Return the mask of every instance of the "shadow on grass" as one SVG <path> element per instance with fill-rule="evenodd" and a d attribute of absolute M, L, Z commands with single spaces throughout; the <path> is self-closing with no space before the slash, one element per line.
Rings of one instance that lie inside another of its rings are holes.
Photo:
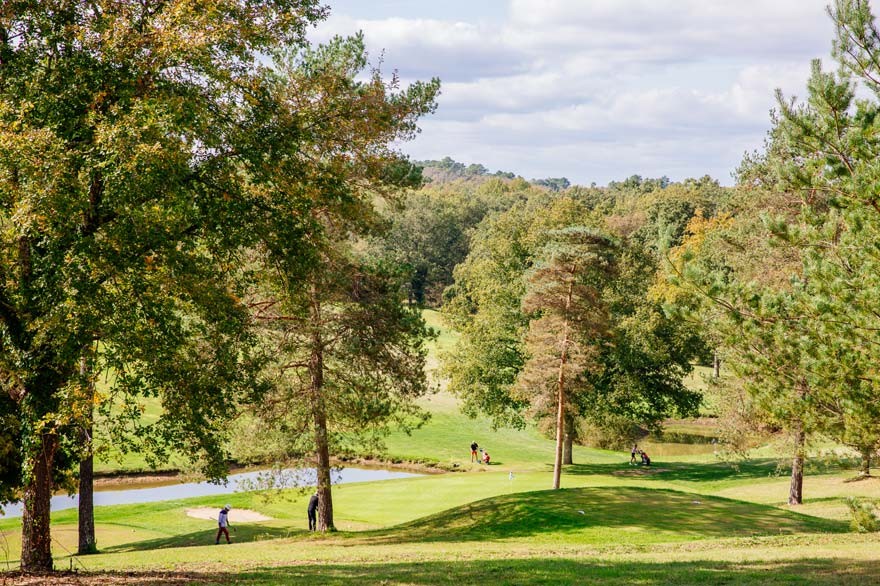
<path fill-rule="evenodd" d="M 274 584 L 448 584 L 598 584 L 602 583 L 653 585 L 680 584 L 715 584 L 738 585 L 769 584 L 855 585 L 880 584 L 880 560 L 810 559 L 793 561 L 732 563 L 707 561 L 659 563 L 585 561 L 537 558 L 521 560 L 488 560 L 408 563 L 376 563 L 336 565 L 310 565 L 261 569 L 236 575 L 233 583 L 254 586 Z"/>
<path fill-rule="evenodd" d="M 846 532 L 849 528 L 843 522 L 817 518 L 764 505 L 675 491 L 632 487 L 601 487 L 518 493 L 493 497 L 388 529 L 361 534 L 368 541 L 387 543 L 477 541 L 535 536 L 544 533 L 581 533 L 582 543 L 600 543 L 607 539 L 610 531 L 638 529 L 633 533 L 616 534 L 623 542 L 650 542 L 662 533 L 664 540 L 676 540 L 815 532 Z"/>
<path fill-rule="evenodd" d="M 778 468 L 778 459 L 754 459 L 735 464 L 724 462 L 705 463 L 667 462 L 660 460 L 652 460 L 652 466 L 644 470 L 663 469 L 653 474 L 638 477 L 667 481 L 707 482 L 744 480 L 785 476 L 790 471 L 786 467 Z M 619 463 L 589 464 L 573 464 L 565 467 L 565 474 L 574 476 L 591 475 L 617 475 L 630 471 L 643 469 L 641 466 L 630 466 L 626 460 Z"/>
<path fill-rule="evenodd" d="M 214 544 L 217 530 L 213 529 L 153 539 L 127 543 L 101 548 L 101 553 L 111 553 L 198 546 Z M 231 532 L 232 543 L 243 543 L 290 537 L 307 533 L 306 531 L 280 527 L 269 527 L 257 525 L 243 525 L 236 528 L 236 532 Z M 225 545 L 225 538 L 221 536 L 221 542 L 218 547 Z"/>
<path fill-rule="evenodd" d="M 145 586 L 180 584 L 237 584 L 252 586 L 284 584 L 417 584 L 424 585 L 456 583 L 461 584 L 637 584 L 648 586 L 675 584 L 776 585 L 780 584 L 837 585 L 848 586 L 880 584 L 880 561 L 857 559 L 827 559 L 819 558 L 790 561 L 727 562 L 705 561 L 659 563 L 591 561 L 553 558 L 533 558 L 529 559 L 394 563 L 311 564 L 256 569 L 239 573 L 170 571 L 144 572 L 59 573 L 39 576 L 0 572 L 1 583 L 36 585 L 70 584 L 87 585 L 123 584 Z"/>
<path fill-rule="evenodd" d="M 70 586 L 75 585 L 82 586 L 93 585 L 97 586 L 118 585 L 145 586 L 158 586 L 230 583 L 228 582 L 218 582 L 217 573 L 178 571 L 131 571 L 84 572 L 60 571 L 49 573 L 23 573 L 19 571 L 4 572 L 0 571 L 0 584 L 6 585 L 37 586 Z"/>

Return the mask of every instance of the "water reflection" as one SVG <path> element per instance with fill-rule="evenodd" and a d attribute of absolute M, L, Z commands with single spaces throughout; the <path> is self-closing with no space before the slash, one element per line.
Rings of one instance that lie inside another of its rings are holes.
<path fill-rule="evenodd" d="M 268 471 L 259 470 L 229 476 L 226 485 L 211 484 L 207 482 L 171 483 L 165 485 L 121 490 L 96 488 L 94 495 L 95 506 L 141 503 L 178 499 L 200 496 L 220 495 L 256 489 L 266 485 L 264 481 Z M 342 468 L 334 471 L 333 484 L 340 484 L 406 478 L 420 475 L 411 473 L 377 469 Z M 284 470 L 281 477 L 290 486 L 294 478 L 297 486 L 314 486 L 316 482 L 316 473 L 314 469 Z M 55 511 L 77 507 L 78 496 L 56 495 L 51 499 L 51 510 Z M 21 503 L 14 503 L 4 506 L 4 513 L 0 518 L 21 517 Z"/>
<path fill-rule="evenodd" d="M 649 435 L 638 442 L 640 447 L 646 451 L 652 458 L 657 456 L 703 455 L 717 453 L 718 447 L 717 438 L 707 435 L 679 432 L 664 431 L 659 433 Z"/>

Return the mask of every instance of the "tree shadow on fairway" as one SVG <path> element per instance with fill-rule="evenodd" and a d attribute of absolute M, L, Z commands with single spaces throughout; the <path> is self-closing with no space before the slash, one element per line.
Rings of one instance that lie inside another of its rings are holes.
<path fill-rule="evenodd" d="M 181 571 L 112 571 L 96 572 L 62 571 L 41 574 L 37 573 L 23 573 L 19 571 L 0 572 L 0 584 L 32 586 L 68 586 L 75 585 L 82 586 L 93 585 L 97 586 L 118 585 L 141 586 L 161 586 L 203 584 L 215 584 L 230 583 L 225 580 L 218 581 L 217 573 Z"/>
<path fill-rule="evenodd" d="M 736 463 L 721 462 L 703 463 L 652 461 L 651 467 L 632 466 L 623 460 L 619 463 L 587 464 L 573 464 L 565 467 L 565 474 L 574 476 L 603 475 L 628 476 L 630 472 L 658 470 L 655 474 L 639 474 L 638 478 L 648 478 L 665 481 L 708 482 L 716 481 L 757 479 L 780 476 L 788 473 L 790 469 L 785 467 L 779 468 L 777 459 L 755 459 Z"/>
<path fill-rule="evenodd" d="M 365 533 L 366 541 L 389 543 L 446 541 L 479 541 L 536 536 L 545 533 L 576 534 L 579 543 L 603 543 L 609 539 L 609 531 L 614 531 L 614 539 L 620 543 L 647 543 L 661 538 L 665 541 L 807 532 L 846 532 L 846 523 L 808 516 L 764 505 L 675 491 L 632 487 L 597 487 L 509 494 L 482 500 L 385 530 Z"/>
<path fill-rule="evenodd" d="M 201 546 L 214 544 L 217 528 L 206 530 L 126 543 L 101 548 L 101 553 L 109 553 L 139 551 L 170 548 Z M 230 532 L 232 543 L 243 543 L 289 537 L 307 533 L 305 530 L 293 530 L 289 528 L 254 525 L 242 525 L 235 528 L 235 532 Z M 225 537 L 221 537 L 220 546 L 225 544 Z"/>
<path fill-rule="evenodd" d="M 649 586 L 672 584 L 698 584 L 753 585 L 790 583 L 822 586 L 880 584 L 880 562 L 873 560 L 817 559 L 770 562 L 728 562 L 706 561 L 655 563 L 590 561 L 536 558 L 530 559 L 400 563 L 375 563 L 308 565 L 261 569 L 236 575 L 234 583 L 252 586 L 275 584 L 450 584 L 637 584 Z"/>

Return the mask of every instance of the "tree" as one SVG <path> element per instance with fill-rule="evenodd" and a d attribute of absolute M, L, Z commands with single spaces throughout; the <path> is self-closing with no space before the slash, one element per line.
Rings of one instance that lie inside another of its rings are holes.
<path fill-rule="evenodd" d="M 565 190 L 571 186 L 570 181 L 564 177 L 560 177 L 556 178 L 536 179 L 532 181 L 535 185 L 545 187 L 555 192 L 560 192 Z"/>
<path fill-rule="evenodd" d="M 624 241 L 618 243 L 615 278 L 607 283 L 603 291 L 603 303 L 608 309 L 610 328 L 598 358 L 601 368 L 583 373 L 583 387 L 577 398 L 578 415 L 594 427 L 611 430 L 648 428 L 657 431 L 666 418 L 674 416 L 687 417 L 696 413 L 702 399 L 701 393 L 688 389 L 682 381 L 692 371 L 692 361 L 706 352 L 702 333 L 697 327 L 680 316 L 667 314 L 651 290 L 657 278 L 657 262 L 652 250 L 635 241 Z"/>
<path fill-rule="evenodd" d="M 816 410 L 816 427 L 857 449 L 863 457 L 862 473 L 869 474 L 871 457 L 880 441 L 880 421 L 875 399 L 880 386 L 873 360 L 877 341 L 880 282 L 876 277 L 879 266 L 875 244 L 880 234 L 880 212 L 874 188 L 878 174 L 878 144 L 874 138 L 880 113 L 878 57 L 880 53 L 880 36 L 869 3 L 863 0 L 839 0 L 828 10 L 837 30 L 832 52 L 841 67 L 837 73 L 824 73 L 820 61 L 814 61 L 805 103 L 797 104 L 778 93 L 779 113 L 773 120 L 765 152 L 746 159 L 740 174 L 740 183 L 750 188 L 771 190 L 782 200 L 795 198 L 800 208 L 795 216 L 768 217 L 765 228 L 777 241 L 797 252 L 800 264 L 789 288 L 789 297 L 769 324 L 785 323 L 787 347 L 798 352 L 799 377 L 791 387 L 795 400 L 808 391 Z M 866 99 L 856 99 L 859 84 L 866 90 Z"/>
<path fill-rule="evenodd" d="M 543 429 L 557 430 L 559 375 L 562 356 L 559 351 L 565 320 L 558 317 L 540 321 L 541 314 L 524 312 L 523 301 L 528 296 L 528 278 L 555 234 L 583 230 L 602 222 L 578 195 L 546 198 L 544 193 L 486 220 L 477 228 L 467 260 L 455 269 L 456 283 L 447 290 L 444 312 L 461 334 L 460 341 L 445 361 L 451 390 L 461 398 L 465 413 L 490 415 L 496 425 L 524 425 L 528 419 L 537 420 Z M 608 321 L 601 336 L 595 339 L 569 338 L 567 348 L 576 343 L 588 353 L 574 364 L 566 354 L 563 370 L 563 416 L 572 415 L 563 428 L 575 431 L 583 421 L 600 426 L 617 425 L 616 415 L 627 416 L 630 423 L 655 427 L 669 414 L 694 412 L 700 396 L 684 388 L 681 379 L 690 369 L 690 361 L 703 347 L 693 328 L 681 320 L 667 317 L 656 300 L 647 297 L 657 267 L 653 254 L 636 241 L 628 242 L 624 237 L 609 251 L 616 269 L 600 287 L 602 297 L 593 308 Z M 575 439 L 574 433 L 568 433 L 569 442 Z M 530 360 L 529 373 L 523 370 Z M 550 381 L 547 372 L 557 375 Z"/>
<path fill-rule="evenodd" d="M 280 460 L 314 455 L 319 499 L 319 531 L 334 531 L 331 483 L 331 454 L 342 454 L 374 445 L 392 424 L 407 429 L 422 422 L 426 416 L 413 402 L 427 391 L 424 340 L 430 336 L 418 309 L 406 304 L 401 293 L 401 274 L 377 259 L 369 260 L 351 251 L 344 241 L 338 241 L 322 253 L 320 269 L 307 275 L 306 287 L 286 288 L 284 274 L 273 275 L 276 286 L 275 297 L 255 304 L 259 309 L 255 317 L 264 324 L 265 339 L 278 358 L 272 365 L 276 389 L 254 412 L 259 419 L 258 429 L 280 435 L 274 456 Z"/>
<path fill-rule="evenodd" d="M 85 349 L 80 359 L 80 380 L 79 388 L 85 395 L 77 398 L 76 403 L 81 406 L 79 416 L 75 424 L 78 428 L 80 449 L 78 479 L 78 555 L 97 553 L 97 540 L 95 531 L 93 487 L 94 477 L 94 445 L 93 440 L 95 389 L 95 376 L 92 367 L 94 348 Z"/>
<path fill-rule="evenodd" d="M 409 303 L 437 305 L 443 290 L 452 283 L 453 268 L 467 256 L 468 242 L 467 229 L 473 226 L 475 217 L 481 215 L 479 211 L 471 211 L 466 201 L 446 199 L 437 194 L 421 191 L 408 195 L 401 210 L 394 210 L 391 216 L 391 225 L 388 235 L 376 239 L 376 243 L 406 267 L 410 273 L 409 286 Z"/>
<path fill-rule="evenodd" d="M 523 341 L 529 321 L 522 308 L 522 300 L 526 290 L 525 274 L 533 262 L 533 256 L 549 231 L 568 225 L 583 214 L 583 207 L 569 198 L 560 198 L 548 204 L 544 194 L 537 194 L 534 198 L 515 204 L 511 209 L 501 213 L 487 216 L 476 229 L 468 256 L 455 270 L 455 282 L 444 294 L 444 314 L 461 334 L 459 342 L 444 360 L 444 369 L 450 380 L 449 389 L 460 398 L 463 411 L 470 416 L 489 415 L 495 425 L 508 425 L 518 427 L 525 425 L 523 413 L 528 403 L 510 392 L 526 359 Z"/>
<path fill-rule="evenodd" d="M 803 293 L 801 274 L 803 259 L 799 250 L 774 237 L 763 220 L 769 212 L 786 219 L 786 225 L 794 226 L 799 216 L 798 208 L 774 194 L 742 188 L 734 200 L 735 215 L 723 214 L 708 220 L 698 216 L 689 223 L 682 245 L 672 250 L 669 256 L 673 284 L 679 286 L 665 292 L 670 311 L 683 312 L 698 320 L 703 329 L 711 330 L 713 339 L 723 347 L 731 369 L 738 376 L 762 422 L 772 428 L 784 430 L 791 436 L 792 458 L 789 503 L 802 503 L 804 462 L 808 437 L 822 429 L 821 404 L 825 382 L 813 359 L 821 349 L 810 335 L 800 305 Z"/>
<path fill-rule="evenodd" d="M 23 498 L 22 570 L 51 570 L 49 504 L 54 483 L 62 481 L 77 449 L 75 414 L 81 411 L 79 361 L 83 350 L 100 339 L 103 350 L 95 357 L 95 373 L 111 369 L 117 374 L 101 407 L 119 402 L 132 407 L 140 394 L 159 394 L 165 415 L 147 430 L 137 425 L 135 408 L 125 420 L 151 449 L 170 446 L 198 460 L 207 476 L 217 478 L 225 474 L 224 421 L 231 407 L 253 399 L 266 386 L 257 379 L 259 360 L 253 354 L 250 316 L 242 301 L 252 279 L 242 253 L 265 245 L 293 283 L 315 263 L 313 208 L 342 223 L 357 219 L 362 201 L 343 196 L 354 178 L 386 175 L 390 185 L 409 172 L 406 165 L 387 165 L 384 148 L 349 161 L 349 149 L 323 145 L 333 156 L 314 156 L 328 126 L 340 140 L 360 136 L 363 110 L 370 111 L 381 84 L 367 84 L 358 101 L 322 82 L 339 79 L 305 67 L 295 84 L 287 84 L 263 64 L 264 59 L 306 54 L 304 31 L 326 13 L 314 0 L 233 1 L 212 0 L 197 7 L 184 1 L 109 2 L 39 1 L 22 0 L 0 7 L 0 329 L 0 380 L 10 401 L 0 402 L 2 417 L 16 422 L 17 462 L 3 465 L 4 473 L 20 472 Z M 437 83 L 413 86 L 411 93 L 388 98 L 382 84 L 379 118 L 389 118 L 375 133 L 393 140 L 415 132 L 413 110 L 431 111 Z"/>
<path fill-rule="evenodd" d="M 608 323 L 607 308 L 602 305 L 602 289 L 614 274 L 614 245 L 608 238 L 579 226 L 572 226 L 551 234 L 528 278 L 529 287 L 523 300 L 523 308 L 532 316 L 526 341 L 528 357 L 518 378 L 518 385 L 525 396 L 536 395 L 538 405 L 545 401 L 549 390 L 554 398 L 556 417 L 556 449 L 554 467 L 553 489 L 559 489 L 565 438 L 566 409 L 574 385 L 583 373 L 598 369 L 598 348 L 606 338 Z"/>
<path fill-rule="evenodd" d="M 421 173 L 390 145 L 414 136 L 416 119 L 434 108 L 438 82 L 414 84 L 400 91 L 394 78 L 387 83 L 377 70 L 365 81 L 358 78 L 367 65 L 363 37 L 339 38 L 284 63 L 279 72 L 277 94 L 293 102 L 307 101 L 317 107 L 310 125 L 310 150 L 323 174 L 299 178 L 298 189 L 313 189 L 325 198 L 324 205 L 305 211 L 310 221 L 289 226 L 292 232 L 278 232 L 259 242 L 252 252 L 258 283 L 248 297 L 271 363 L 272 393 L 250 411 L 258 417 L 257 425 L 279 440 L 273 456 L 280 459 L 313 457 L 318 472 L 319 530 L 334 530 L 331 485 L 331 454 L 378 444 L 380 436 L 394 423 L 406 429 L 424 419 L 413 401 L 427 390 L 424 369 L 425 352 L 422 342 L 429 334 L 418 310 L 402 302 L 403 273 L 370 246 L 366 238 L 380 235 L 386 223 L 379 213 L 379 204 L 396 205 L 402 189 L 420 185 Z M 291 238 L 303 238 L 314 244 L 314 262 L 302 266 L 301 254 L 285 243 Z M 298 170 L 295 156 L 289 171 Z"/>

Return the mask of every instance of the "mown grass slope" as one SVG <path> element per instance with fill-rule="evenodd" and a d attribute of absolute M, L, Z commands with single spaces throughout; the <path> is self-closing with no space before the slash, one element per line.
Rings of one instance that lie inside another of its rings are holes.
<path fill-rule="evenodd" d="M 880 480 L 848 482 L 853 473 L 833 466 L 805 478 L 805 505 L 794 510 L 786 505 L 788 469 L 772 456 L 726 464 L 710 453 L 657 456 L 651 469 L 628 465 L 629 453 L 577 447 L 573 465 L 565 468 L 561 491 L 550 491 L 553 442 L 531 429 L 494 431 L 486 418 L 468 419 L 459 413 L 455 399 L 442 391 L 423 400 L 433 419 L 411 435 L 397 433 L 388 438 L 389 458 L 437 461 L 459 472 L 374 483 L 335 486 L 334 503 L 338 533 L 320 536 L 306 532 L 306 494 L 293 490 L 276 493 L 245 493 L 95 509 L 100 555 L 70 557 L 76 543 L 76 513 L 72 509 L 53 514 L 54 550 L 59 567 L 79 567 L 76 583 L 125 581 L 129 583 L 306 584 L 396 583 L 405 584 L 565 584 L 628 583 L 649 584 L 880 584 L 879 536 L 849 533 L 844 499 L 851 494 L 880 500 Z M 268 522 L 236 524 L 232 545 L 214 545 L 215 522 L 187 517 L 186 509 L 200 506 L 219 507 L 227 501 L 237 509 L 253 509 L 272 518 Z M 19 555 L 19 520 L 0 520 L 0 567 L 15 568 Z M 492 453 L 492 466 L 470 463 L 469 443 L 475 440 Z M 436 344 L 450 344 L 454 334 L 445 331 Z"/>

